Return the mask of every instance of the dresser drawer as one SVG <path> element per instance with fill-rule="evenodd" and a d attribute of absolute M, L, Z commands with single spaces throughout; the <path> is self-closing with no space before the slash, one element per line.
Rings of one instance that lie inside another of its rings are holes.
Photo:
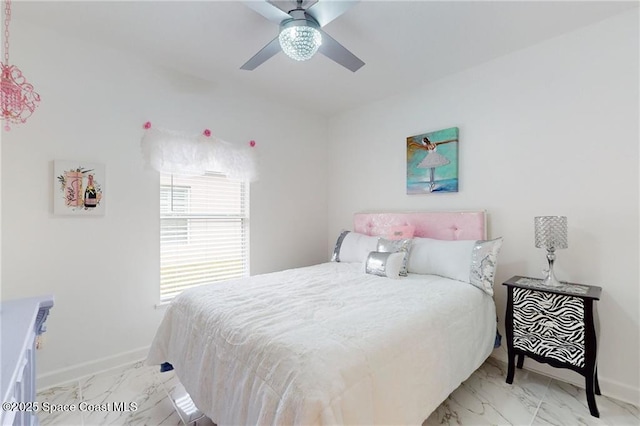
<path fill-rule="evenodd" d="M 542 338 L 552 338 L 564 343 L 584 346 L 585 333 L 584 312 L 584 302 L 581 298 L 543 292 L 520 288 L 514 288 L 513 295 L 513 325 L 514 335 L 533 335 Z"/>
<path fill-rule="evenodd" d="M 585 367 L 585 348 L 583 344 L 574 343 L 552 337 L 530 334 L 516 333 L 514 329 L 513 340 L 513 348 L 529 352 L 543 357 L 570 364 L 580 368 Z"/>

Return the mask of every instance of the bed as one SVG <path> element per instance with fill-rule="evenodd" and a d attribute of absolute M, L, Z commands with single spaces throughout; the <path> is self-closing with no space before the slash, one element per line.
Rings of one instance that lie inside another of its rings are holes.
<path fill-rule="evenodd" d="M 150 365 L 170 363 L 196 406 L 217 424 L 327 425 L 332 424 L 421 424 L 438 405 L 482 364 L 492 351 L 496 332 L 495 305 L 485 277 L 484 289 L 467 271 L 465 276 L 455 276 L 459 263 L 476 264 L 470 268 L 488 274 L 492 284 L 499 241 L 487 242 L 485 211 L 471 212 L 374 213 L 355 214 L 352 235 L 343 232 L 351 242 L 356 236 L 387 236 L 412 230 L 411 250 L 406 258 L 407 275 L 397 279 L 365 272 L 376 250 L 362 262 L 337 261 L 209 285 L 185 291 L 170 304 L 154 339 L 147 360 Z M 338 253 L 349 258 L 344 242 Z M 492 254 L 487 265 L 487 249 Z"/>

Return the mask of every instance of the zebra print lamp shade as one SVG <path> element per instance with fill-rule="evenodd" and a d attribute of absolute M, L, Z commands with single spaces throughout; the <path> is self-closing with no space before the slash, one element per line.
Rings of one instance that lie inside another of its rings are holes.
<path fill-rule="evenodd" d="M 543 281 L 544 285 L 555 286 L 560 286 L 561 284 L 556 278 L 553 270 L 553 266 L 555 259 L 555 250 L 568 248 L 568 235 L 567 217 L 563 216 L 539 216 L 534 218 L 535 230 L 535 246 L 538 248 L 546 248 L 549 268 Z"/>

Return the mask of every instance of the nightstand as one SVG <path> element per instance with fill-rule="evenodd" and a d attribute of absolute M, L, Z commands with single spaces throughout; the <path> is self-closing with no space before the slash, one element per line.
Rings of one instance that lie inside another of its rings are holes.
<path fill-rule="evenodd" d="M 507 305 L 505 323 L 508 354 L 508 372 L 506 382 L 512 385 L 514 376 L 516 356 L 518 368 L 522 368 L 525 356 L 558 368 L 568 368 L 584 376 L 588 405 L 592 416 L 599 417 L 594 394 L 600 395 L 597 373 L 597 342 L 599 334 L 599 325 L 594 301 L 599 300 L 602 291 L 600 287 L 569 283 L 565 283 L 558 287 L 550 287 L 543 285 L 541 280 L 519 276 L 514 276 L 502 284 L 508 287 Z"/>

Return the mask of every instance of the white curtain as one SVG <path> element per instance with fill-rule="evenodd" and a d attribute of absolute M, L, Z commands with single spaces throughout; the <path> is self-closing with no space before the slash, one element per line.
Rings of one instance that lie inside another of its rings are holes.
<path fill-rule="evenodd" d="M 224 173 L 227 177 L 237 180 L 252 181 L 257 180 L 255 149 L 252 144 L 238 145 L 221 140 L 207 131 L 199 135 L 190 135 L 168 130 L 151 127 L 147 122 L 141 144 L 142 153 L 147 166 L 164 173 L 203 174 L 208 171 Z"/>

